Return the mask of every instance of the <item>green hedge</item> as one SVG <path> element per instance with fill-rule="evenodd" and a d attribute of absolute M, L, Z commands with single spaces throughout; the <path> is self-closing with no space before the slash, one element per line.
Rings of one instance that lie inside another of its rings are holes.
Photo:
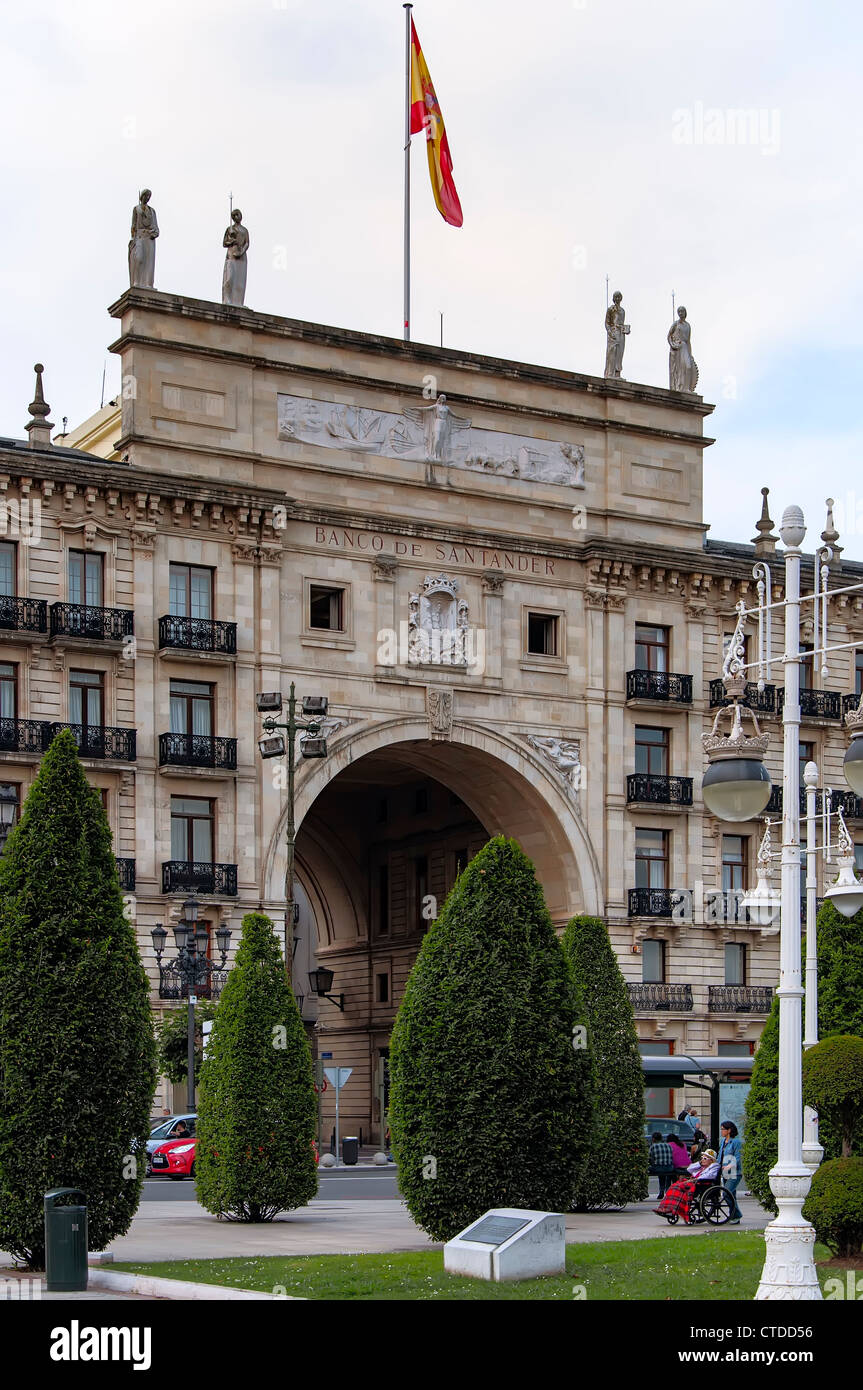
<path fill-rule="evenodd" d="M 390 1050 L 390 1118 L 392 1145 L 399 1169 L 399 1185 L 413 1217 L 434 1239 L 447 1240 L 491 1207 L 505 1206 L 564 1211 L 570 1208 L 574 1183 L 590 1122 L 589 1072 L 585 1053 L 572 1047 L 577 1008 L 570 971 L 557 939 L 531 862 L 515 841 L 499 837 L 490 841 L 460 875 L 440 913 L 427 932 L 407 984 L 392 1035 Z"/>
<path fill-rule="evenodd" d="M 43 1194 L 52 1187 L 80 1187 L 88 1196 L 89 1249 L 98 1251 L 127 1230 L 138 1205 L 144 1173 L 143 1156 L 157 1074 L 148 981 L 139 956 L 134 929 L 125 916 L 110 831 L 100 799 L 83 774 L 72 734 L 62 731 L 46 753 L 23 808 L 20 824 L 12 831 L 0 861 L 0 1246 L 37 1269 L 44 1264 Z"/>

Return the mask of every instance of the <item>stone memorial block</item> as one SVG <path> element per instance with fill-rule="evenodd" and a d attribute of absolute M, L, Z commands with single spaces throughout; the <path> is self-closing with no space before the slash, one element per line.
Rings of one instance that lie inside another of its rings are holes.
<path fill-rule="evenodd" d="M 565 1270 L 565 1218 L 563 1214 L 512 1208 L 491 1209 L 444 1246 L 444 1267 L 447 1272 L 497 1282 L 563 1274 Z"/>

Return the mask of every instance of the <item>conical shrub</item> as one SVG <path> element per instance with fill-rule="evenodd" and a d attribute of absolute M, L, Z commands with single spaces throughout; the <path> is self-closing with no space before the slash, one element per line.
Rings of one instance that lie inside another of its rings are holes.
<path fill-rule="evenodd" d="M 0 1246 L 38 1269 L 44 1264 L 43 1194 L 53 1187 L 78 1187 L 87 1194 L 89 1247 L 98 1251 L 127 1230 L 138 1205 L 144 1173 L 143 1155 L 156 1079 L 155 1054 L 148 981 L 139 956 L 134 929 L 125 915 L 108 823 L 98 795 L 85 778 L 72 735 L 64 730 L 51 743 L 0 860 Z"/>
<path fill-rule="evenodd" d="M 491 1207 L 504 1206 L 565 1211 L 570 1208 L 574 1180 L 589 1123 L 590 1101 L 586 1054 L 572 1046 L 576 1014 L 574 987 L 531 862 L 515 841 L 496 837 L 464 869 L 422 943 L 397 1016 L 390 1045 L 390 1127 L 401 1189 L 413 1217 L 434 1239 L 448 1239 Z"/>
<path fill-rule="evenodd" d="M 196 1159 L 198 1200 L 212 1213 L 249 1222 L 270 1221 L 278 1214 L 307 1204 L 318 1190 L 313 1142 L 317 1114 L 310 1049 L 269 917 L 253 912 L 243 919 L 241 942 L 216 1011 L 199 1083 Z"/>

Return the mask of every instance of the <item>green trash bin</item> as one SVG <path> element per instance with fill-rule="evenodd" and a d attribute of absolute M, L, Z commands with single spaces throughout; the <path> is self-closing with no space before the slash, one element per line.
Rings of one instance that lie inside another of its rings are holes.
<path fill-rule="evenodd" d="M 48 1291 L 69 1292 L 86 1290 L 88 1281 L 88 1251 L 86 1194 L 79 1189 L 61 1188 L 47 1192 L 44 1197 L 44 1215 L 46 1262 L 46 1286 Z M 77 1199 L 61 1205 L 62 1199 Z"/>

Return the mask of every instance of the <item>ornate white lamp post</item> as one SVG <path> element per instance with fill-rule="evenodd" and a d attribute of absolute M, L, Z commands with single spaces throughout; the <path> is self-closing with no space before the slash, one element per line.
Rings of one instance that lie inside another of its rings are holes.
<path fill-rule="evenodd" d="M 702 739 L 710 762 L 703 781 L 703 795 L 706 808 L 721 819 L 740 822 L 761 814 L 770 796 L 770 780 L 761 760 L 767 744 L 751 711 L 738 703 L 745 694 L 743 623 L 748 616 L 758 617 L 758 662 L 758 686 L 762 690 L 771 664 L 770 623 L 773 607 L 784 608 L 785 683 L 783 717 L 783 828 L 781 861 L 780 960 L 779 1129 L 778 1160 L 769 1175 L 779 1214 L 765 1230 L 766 1258 L 756 1299 L 815 1300 L 822 1298 L 813 1259 L 814 1227 L 802 1217 L 802 1207 L 811 1183 L 811 1169 L 803 1162 L 802 1051 L 802 987 L 800 934 L 799 753 L 800 702 L 800 548 L 806 532 L 802 510 L 793 505 L 784 511 L 780 533 L 785 549 L 785 598 L 773 604 L 769 566 L 762 560 L 753 569 L 759 596 L 758 607 L 747 611 L 742 602 L 737 605 L 738 621 L 722 674 L 733 705 L 717 715 L 712 732 Z M 819 555 L 815 568 L 815 592 L 804 601 L 814 601 L 817 654 L 854 646 L 853 642 L 826 646 L 827 591 Z M 854 792 L 863 781 L 863 743 L 854 724 L 854 738 L 846 756 L 846 772 Z M 717 731 L 721 717 L 731 717 L 731 734 L 722 737 Z M 818 603 L 822 604 L 824 648 L 818 647 Z M 744 714 L 752 720 L 756 732 L 747 738 L 741 725 Z M 833 592 L 860 591 L 863 583 Z M 859 712 L 859 732 L 863 734 L 863 713 Z"/>

